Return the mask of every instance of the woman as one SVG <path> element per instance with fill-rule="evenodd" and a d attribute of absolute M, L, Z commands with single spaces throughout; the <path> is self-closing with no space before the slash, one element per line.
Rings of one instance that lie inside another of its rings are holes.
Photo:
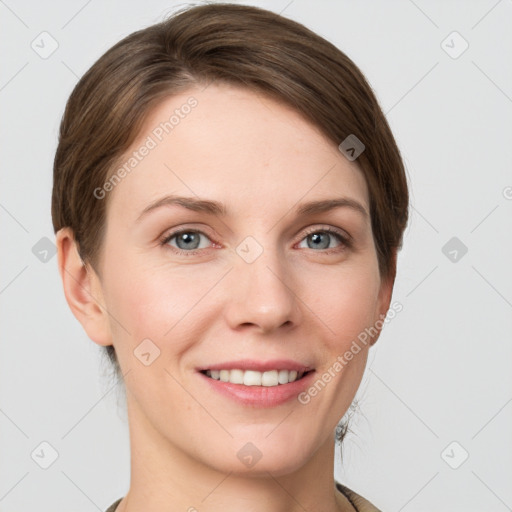
<path fill-rule="evenodd" d="M 130 491 L 107 510 L 121 512 L 173 510 L 334 511 L 374 511 L 378 508 L 333 478 L 335 440 L 343 439 L 344 429 L 335 429 L 354 398 L 365 369 L 369 348 L 376 342 L 391 301 L 396 261 L 408 215 L 407 183 L 400 154 L 381 109 L 361 72 L 341 51 L 301 25 L 260 8 L 217 3 L 182 10 L 168 20 L 129 35 L 104 54 L 80 80 L 67 102 L 54 164 L 52 214 L 57 240 L 60 273 L 68 304 L 92 341 L 104 347 L 126 388 L 131 450 Z"/>

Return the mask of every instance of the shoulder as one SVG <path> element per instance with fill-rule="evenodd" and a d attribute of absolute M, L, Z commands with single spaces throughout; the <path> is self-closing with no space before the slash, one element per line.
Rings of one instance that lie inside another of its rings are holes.
<path fill-rule="evenodd" d="M 351 502 L 358 512 L 381 512 L 380 509 L 376 508 L 373 504 L 352 490 L 338 482 L 336 482 L 336 488 Z"/>

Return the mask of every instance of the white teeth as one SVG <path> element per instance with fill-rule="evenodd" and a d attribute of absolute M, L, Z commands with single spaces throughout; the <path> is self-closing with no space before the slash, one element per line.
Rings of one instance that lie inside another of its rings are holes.
<path fill-rule="evenodd" d="M 294 370 L 273 370 L 262 372 L 250 370 L 245 371 L 238 369 L 231 370 L 207 370 L 206 374 L 213 379 L 236 384 L 242 384 L 246 386 L 258 386 L 271 387 L 289 383 L 299 379 L 304 375 L 304 371 L 298 372 Z"/>
<path fill-rule="evenodd" d="M 278 372 L 277 370 L 273 370 L 271 371 L 267 371 L 262 374 L 261 380 L 261 384 L 264 386 L 277 386 L 278 384 Z"/>
<path fill-rule="evenodd" d="M 230 376 L 229 380 L 231 383 L 240 384 L 244 384 L 244 371 L 235 369 L 230 371 Z"/>
<path fill-rule="evenodd" d="M 289 383 L 289 371 L 287 370 L 280 370 L 278 376 L 278 382 L 281 384 L 286 384 L 288 381 Z"/>
<path fill-rule="evenodd" d="M 261 386 L 262 382 L 262 374 L 261 372 L 248 370 L 244 372 L 243 377 L 243 384 L 247 386 Z"/>

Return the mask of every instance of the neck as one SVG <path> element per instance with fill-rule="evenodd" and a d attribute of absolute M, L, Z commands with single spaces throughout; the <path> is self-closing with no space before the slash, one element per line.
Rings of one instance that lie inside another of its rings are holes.
<path fill-rule="evenodd" d="M 351 505 L 336 489 L 333 475 L 334 463 L 334 436 L 330 436 L 318 449 L 307 462 L 291 473 L 277 476 L 270 471 L 256 474 L 250 471 L 224 473 L 193 458 L 167 439 L 163 438 L 150 424 L 128 397 L 128 413 L 130 428 L 131 470 L 129 491 L 118 506 L 115 512 L 159 512 L 164 509 L 199 512 L 206 509 L 210 512 L 237 512 L 244 509 L 253 512 L 297 512 L 307 510 L 322 510 L 328 512 L 353 511 Z"/>

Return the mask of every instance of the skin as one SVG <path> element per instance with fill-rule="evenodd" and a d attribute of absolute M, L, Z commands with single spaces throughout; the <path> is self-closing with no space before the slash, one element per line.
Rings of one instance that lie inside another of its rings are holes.
<path fill-rule="evenodd" d="M 154 128 L 192 95 L 199 104 L 109 193 L 106 232 L 97 269 L 82 265 L 69 227 L 57 233 L 59 267 L 68 304 L 90 338 L 100 346 L 114 344 L 125 380 L 130 431 L 131 463 L 131 488 L 118 507 L 119 512 L 183 510 L 278 512 L 306 510 L 347 511 L 354 509 L 334 487 L 334 429 L 354 398 L 363 375 L 371 340 L 306 406 L 294 399 L 273 408 L 257 408 L 241 405 L 211 390 L 194 370 L 199 366 L 246 358 L 265 360 L 284 358 L 306 362 L 321 376 L 366 328 L 374 325 L 389 308 L 394 279 L 381 279 L 369 215 L 367 184 L 356 162 L 349 162 L 321 132 L 292 109 L 255 92 L 215 83 L 204 90 L 197 88 L 166 99 L 154 109 L 129 153 L 141 145 Z M 223 202 L 230 213 L 226 217 L 188 210 L 176 205 L 159 207 L 136 221 L 147 205 L 169 193 Z M 367 215 L 347 206 L 301 218 L 295 217 L 295 208 L 304 201 L 346 197 L 363 205 Z M 191 251 L 177 237 L 162 245 L 160 239 L 178 227 L 203 231 L 197 254 L 177 254 L 177 247 Z M 247 263 L 235 250 L 247 236 L 252 236 L 264 251 L 253 263 Z M 147 337 L 159 348 L 161 355 L 146 367 L 133 352 Z M 250 469 L 237 458 L 237 453 L 247 442 L 254 443 L 263 457 Z M 350 236 L 349 246 L 322 230 L 328 226 Z M 320 249 L 311 242 L 312 233 L 324 233 Z"/>

